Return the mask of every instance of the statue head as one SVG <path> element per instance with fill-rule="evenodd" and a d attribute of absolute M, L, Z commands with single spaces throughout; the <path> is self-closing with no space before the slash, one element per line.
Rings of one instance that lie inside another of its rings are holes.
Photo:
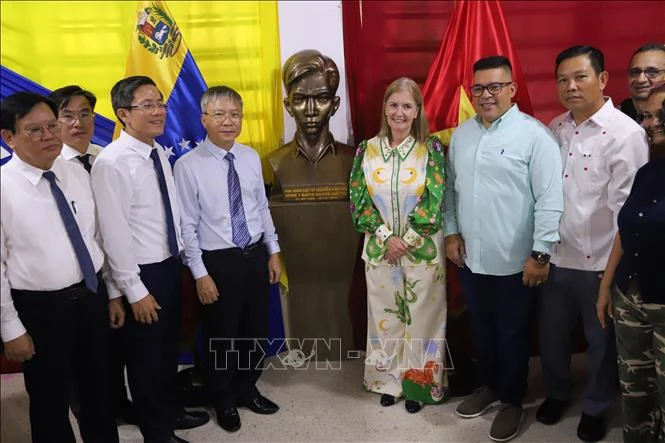
<path fill-rule="evenodd" d="M 298 132 L 303 136 L 311 140 L 317 139 L 322 132 L 328 132 L 329 119 L 339 107 L 340 99 L 336 94 L 340 78 L 339 71 L 334 61 L 316 50 L 309 49 L 297 52 L 287 59 L 282 70 L 282 78 L 287 95 L 283 102 L 287 111 L 295 120 Z"/>

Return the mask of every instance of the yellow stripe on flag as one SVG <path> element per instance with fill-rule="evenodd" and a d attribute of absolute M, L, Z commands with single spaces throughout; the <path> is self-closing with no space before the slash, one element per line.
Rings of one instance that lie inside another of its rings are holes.
<path fill-rule="evenodd" d="M 465 87 L 461 85 L 459 88 L 459 98 L 458 121 L 458 125 L 469 119 L 474 117 L 476 113 L 466 93 Z M 456 128 L 447 128 L 436 132 L 432 134 L 441 139 L 444 145 L 449 146 L 452 134 Z"/>

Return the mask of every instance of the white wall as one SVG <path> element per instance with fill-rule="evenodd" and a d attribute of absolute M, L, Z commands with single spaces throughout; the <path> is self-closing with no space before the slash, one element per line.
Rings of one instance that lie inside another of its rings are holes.
<path fill-rule="evenodd" d="M 281 59 L 282 65 L 295 52 L 305 49 L 315 49 L 333 59 L 337 65 L 340 72 L 340 82 L 337 94 L 341 99 L 340 107 L 330 121 L 330 129 L 337 141 L 351 144 L 351 124 L 345 68 L 341 1 L 292 1 L 278 0 L 278 7 Z M 295 132 L 296 128 L 294 119 L 284 109 L 284 130 L 282 143 L 291 140 Z"/>

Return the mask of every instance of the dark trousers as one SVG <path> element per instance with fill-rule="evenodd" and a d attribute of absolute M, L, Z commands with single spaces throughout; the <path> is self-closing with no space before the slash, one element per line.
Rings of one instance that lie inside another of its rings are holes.
<path fill-rule="evenodd" d="M 202 307 L 202 322 L 205 335 L 208 340 L 207 369 L 213 404 L 218 407 L 227 408 L 235 405 L 237 399 L 250 399 L 258 394 L 255 384 L 260 376 L 263 362 L 263 351 L 266 347 L 268 328 L 269 279 L 267 264 L 267 253 L 264 244 L 260 241 L 243 251 L 237 248 L 212 251 L 203 251 L 202 257 L 209 274 L 217 286 L 219 297 L 216 302 Z"/>
<path fill-rule="evenodd" d="M 127 363 L 128 381 L 137 414 L 140 430 L 147 442 L 163 442 L 172 437 L 174 421 L 183 411 L 177 388 L 178 352 L 178 345 L 180 322 L 180 290 L 181 270 L 179 258 L 172 257 L 162 262 L 144 265 L 139 265 L 141 280 L 161 308 L 157 311 L 158 321 L 151 324 L 138 323 L 135 319 L 130 305 L 126 304 L 125 344 Z"/>
<path fill-rule="evenodd" d="M 479 381 L 497 395 L 501 402 L 520 405 L 527 389 L 528 365 L 532 341 L 532 314 L 534 302 L 533 290 L 522 284 L 522 273 L 505 276 L 497 276 L 474 274 L 466 267 L 460 270 L 460 280 L 471 319 L 477 360 Z"/>
<path fill-rule="evenodd" d="M 118 329 L 111 329 L 111 336 L 110 345 L 111 353 L 110 365 L 111 371 L 111 392 L 114 415 L 116 417 L 120 416 L 125 406 L 129 403 L 125 381 L 125 372 L 126 358 L 125 341 L 126 327 Z M 126 314 L 132 314 L 130 311 Z"/>
<path fill-rule="evenodd" d="M 587 354 L 587 383 L 584 390 L 581 405 L 582 412 L 598 417 L 608 409 L 616 395 L 617 375 L 616 347 L 614 339 L 614 328 L 611 322 L 607 328 L 603 329 L 597 317 L 596 305 L 600 282 L 600 272 L 575 270 L 552 266 L 548 281 L 542 288 L 540 300 L 540 337 L 543 372 L 548 391 L 548 396 L 561 400 L 572 400 L 572 384 L 570 372 L 571 354 L 571 333 L 581 314 L 585 337 L 588 344 Z"/>
<path fill-rule="evenodd" d="M 75 442 L 69 416 L 70 397 L 74 384 L 80 388 L 81 412 L 79 418 L 81 436 L 85 442 L 118 442 L 118 435 L 110 404 L 109 333 L 108 297 L 104 283 L 100 280 L 97 294 L 89 292 L 82 283 L 60 291 L 34 291 L 12 290 L 12 296 L 19 316 L 35 346 L 35 355 L 23 365 L 25 385 L 30 399 L 29 411 L 32 437 L 32 442 Z"/>

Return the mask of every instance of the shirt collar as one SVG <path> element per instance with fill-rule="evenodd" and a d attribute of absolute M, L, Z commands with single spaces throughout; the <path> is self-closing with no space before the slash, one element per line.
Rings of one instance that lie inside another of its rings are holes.
<path fill-rule="evenodd" d="M 120 140 L 128 146 L 133 150 L 138 153 L 146 160 L 150 159 L 150 154 L 153 148 L 157 147 L 159 145 L 153 140 L 153 146 L 147 144 L 130 135 L 122 129 L 118 140 Z"/>
<path fill-rule="evenodd" d="M 15 164 L 15 168 L 35 187 L 43 177 L 44 170 L 33 166 L 23 161 L 19 156 L 15 154 L 10 161 Z M 61 167 L 57 158 L 49 170 L 54 172 L 57 181 L 61 183 L 61 177 L 64 172 Z"/>
<path fill-rule="evenodd" d="M 224 160 L 227 153 L 233 151 L 236 145 L 235 141 L 233 145 L 228 151 L 220 147 L 215 144 L 207 137 L 206 137 L 202 144 L 208 152 L 212 154 L 215 157 L 220 160 Z"/>
<path fill-rule="evenodd" d="M 415 144 L 416 140 L 411 134 L 406 139 L 402 141 L 399 145 L 394 148 L 391 147 L 388 137 L 381 137 L 380 142 L 381 150 L 384 161 L 388 161 L 389 158 L 396 152 L 401 160 L 404 160 L 410 152 Z"/>
<path fill-rule="evenodd" d="M 566 114 L 566 121 L 574 126 L 581 126 L 587 122 L 591 122 L 595 124 L 600 127 L 605 127 L 611 124 L 610 117 L 614 109 L 614 106 L 611 98 L 607 96 L 604 97 L 605 102 L 599 110 L 586 120 L 582 122 L 578 125 L 575 125 L 571 110 Z"/>
<path fill-rule="evenodd" d="M 324 143 L 324 147 L 319 152 L 316 158 L 311 158 L 307 152 L 304 148 L 304 143 L 302 135 L 296 132 L 294 137 L 294 141 L 296 149 L 294 150 L 293 155 L 295 157 L 301 155 L 305 157 L 309 162 L 315 165 L 330 151 L 334 157 L 335 153 L 335 144 L 333 135 L 329 132 L 327 134 Z"/>
<path fill-rule="evenodd" d="M 63 144 L 63 148 L 61 154 L 62 157 L 66 160 L 70 160 L 79 156 L 84 155 L 74 148 L 66 144 Z M 85 154 L 91 154 L 91 146 L 93 145 L 89 145 L 87 149 Z"/>
<path fill-rule="evenodd" d="M 492 122 L 489 128 L 485 128 L 485 127 L 479 115 L 477 113 L 475 119 L 479 126 L 484 129 L 489 130 L 493 129 L 497 129 L 499 125 L 505 126 L 510 122 L 518 118 L 519 114 L 519 109 L 517 104 L 512 104 L 512 106 L 498 118 Z"/>

